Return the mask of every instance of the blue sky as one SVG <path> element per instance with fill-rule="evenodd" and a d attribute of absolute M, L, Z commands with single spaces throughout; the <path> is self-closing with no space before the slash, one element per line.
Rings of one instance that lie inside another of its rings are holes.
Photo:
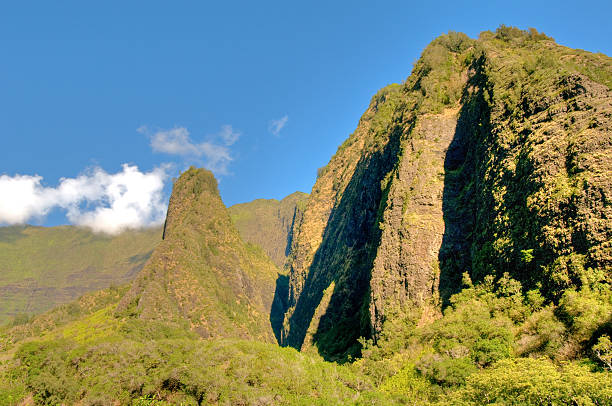
<path fill-rule="evenodd" d="M 472 37 L 502 24 L 537 28 L 564 45 L 612 55 L 611 6 L 606 2 L 519 1 L 409 2 L 333 2 L 249 1 L 113 2 L 25 1 L 0 4 L 0 175 L 12 180 L 18 175 L 36 189 L 40 199 L 36 204 L 17 200 L 0 210 L 29 209 L 3 221 L 43 224 L 83 223 L 89 209 L 113 205 L 110 190 L 127 178 L 138 184 L 150 179 L 148 192 L 165 205 L 172 177 L 191 164 L 212 166 L 219 178 L 222 198 L 229 205 L 258 198 L 281 198 L 297 190 L 310 192 L 318 168 L 326 164 L 341 142 L 352 132 L 373 94 L 384 85 L 405 80 L 424 47 L 437 36 L 450 30 L 465 32 Z M 98 179 L 105 186 L 73 201 L 58 193 L 62 177 L 84 185 Z M 158 221 L 161 210 L 155 203 L 144 221 Z M 161 187 L 151 176 L 165 172 Z M 95 222 L 108 217 L 88 217 Z M 116 203 L 131 207 L 133 202 Z"/>

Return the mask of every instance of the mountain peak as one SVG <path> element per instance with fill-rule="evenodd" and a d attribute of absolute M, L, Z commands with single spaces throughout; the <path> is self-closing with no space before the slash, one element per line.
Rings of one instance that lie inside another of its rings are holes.
<path fill-rule="evenodd" d="M 219 211 L 217 210 L 220 199 L 217 182 L 213 174 L 208 170 L 201 168 L 199 169 L 192 166 L 179 177 L 175 182 L 170 200 L 164 229 L 163 238 L 169 238 L 176 228 L 195 226 L 201 226 L 200 221 L 194 221 L 196 217 L 201 217 L 202 210 L 205 206 L 209 211 L 207 217 L 211 217 L 210 215 Z"/>
<path fill-rule="evenodd" d="M 209 170 L 192 168 L 181 174 L 175 182 L 170 200 L 165 228 L 164 238 L 118 307 L 118 314 L 125 314 L 144 319 L 156 319 L 175 324 L 186 324 L 192 330 L 204 337 L 250 337 L 272 342 L 274 338 L 270 320 L 278 270 L 261 250 L 248 246 L 241 240 L 219 195 L 215 178 Z"/>
<path fill-rule="evenodd" d="M 454 31 L 439 37 L 427 46 L 405 83 L 388 86 L 376 93 L 354 132 L 340 147 L 327 166 L 320 170 L 297 232 L 290 262 L 289 305 L 283 332 L 283 343 L 298 348 L 314 344 L 322 355 L 332 360 L 359 355 L 359 337 L 379 338 L 386 325 L 418 323 L 422 315 L 431 314 L 461 288 L 461 275 L 467 271 L 476 283 L 508 274 L 529 289 L 540 288 L 548 299 L 554 301 L 566 291 L 603 276 L 595 270 L 603 269 L 608 281 L 612 262 L 610 208 L 606 201 L 611 189 L 612 59 L 606 56 L 562 47 L 538 31 L 502 26 L 495 31 L 482 33 L 477 41 Z"/>

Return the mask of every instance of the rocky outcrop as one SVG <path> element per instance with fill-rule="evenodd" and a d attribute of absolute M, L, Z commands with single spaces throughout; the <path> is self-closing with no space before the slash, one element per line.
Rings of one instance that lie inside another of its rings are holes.
<path fill-rule="evenodd" d="M 260 248 L 247 245 L 241 240 L 219 195 L 216 180 L 208 170 L 190 168 L 175 182 L 169 205 L 163 240 L 155 250 L 150 259 L 118 306 L 115 314 L 121 317 L 135 317 L 146 320 L 158 320 L 171 324 L 183 326 L 206 338 L 221 337 L 239 337 L 271 342 L 276 340 L 269 320 L 273 314 L 283 310 L 274 308 L 274 297 L 278 270 Z"/>

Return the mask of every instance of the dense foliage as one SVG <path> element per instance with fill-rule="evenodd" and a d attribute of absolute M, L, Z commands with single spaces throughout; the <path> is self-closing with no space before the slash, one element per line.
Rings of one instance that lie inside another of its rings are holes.
<path fill-rule="evenodd" d="M 269 344 L 237 340 L 201 340 L 192 333 L 165 324 L 118 318 L 105 306 L 108 297 L 89 298 L 90 308 L 80 308 L 73 318 L 56 319 L 56 327 L 33 339 L 4 346 L 15 358 L 3 360 L 0 404 L 17 404 L 19 399 L 29 397 L 37 404 L 80 403 L 85 404 L 109 404 L 116 399 L 122 404 L 406 404 L 582 404 L 604 405 L 612 402 L 609 338 L 603 333 L 611 324 L 599 316 L 612 313 L 612 295 L 608 287 L 583 288 L 580 292 L 567 292 L 559 305 L 545 304 L 537 291 L 524 292 L 518 282 L 506 276 L 496 281 L 491 278 L 474 286 L 465 274 L 463 290 L 451 298 L 451 304 L 439 318 L 423 325 L 401 324 L 384 329 L 388 333 L 376 344 L 364 341 L 363 357 L 352 363 L 341 365 L 327 362 L 312 352 L 303 353 Z"/>

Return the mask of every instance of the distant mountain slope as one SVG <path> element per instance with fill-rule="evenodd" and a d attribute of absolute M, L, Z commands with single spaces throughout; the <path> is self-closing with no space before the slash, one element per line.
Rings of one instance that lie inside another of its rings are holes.
<path fill-rule="evenodd" d="M 0 323 L 4 323 L 17 315 L 36 314 L 73 300 L 85 293 L 115 285 L 123 284 L 133 279 L 147 260 L 153 250 L 161 240 L 161 228 L 156 228 L 139 231 L 128 231 L 116 236 L 96 234 L 87 229 L 71 226 L 45 227 L 22 226 L 0 227 Z"/>
<path fill-rule="evenodd" d="M 118 313 L 144 320 L 158 320 L 176 325 L 182 325 L 204 337 L 229 337 L 254 338 L 272 343 L 275 339 L 270 320 L 272 313 L 282 314 L 283 308 L 273 308 L 274 304 L 280 305 L 275 299 L 276 282 L 279 275 L 276 267 L 259 247 L 244 243 L 230 218 L 228 211 L 221 201 L 214 176 L 208 170 L 191 168 L 180 176 L 174 184 L 164 231 L 164 239 L 158 246 L 127 294 L 123 298 L 118 308 Z"/>
<path fill-rule="evenodd" d="M 279 201 L 274 199 L 258 199 L 251 202 L 234 205 L 228 208 L 231 217 L 243 240 L 247 242 L 261 246 L 271 259 L 279 268 L 283 268 L 290 251 L 292 240 L 292 232 L 294 224 L 299 221 L 309 195 L 301 192 L 296 192 Z"/>

